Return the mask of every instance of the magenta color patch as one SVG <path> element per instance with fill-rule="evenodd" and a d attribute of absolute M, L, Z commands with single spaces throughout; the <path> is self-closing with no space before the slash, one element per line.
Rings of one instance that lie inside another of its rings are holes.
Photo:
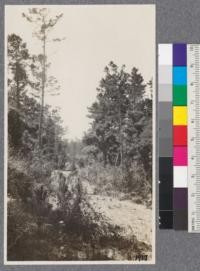
<path fill-rule="evenodd" d="M 173 153 L 173 165 L 176 166 L 187 166 L 188 162 L 186 161 L 188 160 L 187 157 L 187 146 L 174 146 Z"/>

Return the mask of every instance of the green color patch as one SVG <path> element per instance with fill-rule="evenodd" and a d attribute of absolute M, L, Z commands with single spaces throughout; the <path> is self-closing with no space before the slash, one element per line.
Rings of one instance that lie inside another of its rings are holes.
<path fill-rule="evenodd" d="M 173 87 L 173 105 L 182 105 L 186 106 L 187 104 L 187 88 L 186 84 L 185 86 L 179 85 L 181 86 L 175 85 Z"/>

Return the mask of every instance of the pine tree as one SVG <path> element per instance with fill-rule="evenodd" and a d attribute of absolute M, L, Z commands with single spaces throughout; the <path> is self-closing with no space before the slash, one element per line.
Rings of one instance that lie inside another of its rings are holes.
<path fill-rule="evenodd" d="M 126 95 L 126 90 L 128 82 L 129 75 L 125 71 L 124 65 L 120 70 L 115 63 L 111 62 L 105 69 L 105 75 L 100 82 L 100 86 L 97 90 L 97 101 L 89 109 L 89 117 L 93 119 L 92 129 L 95 131 L 96 140 L 92 139 L 103 154 L 104 166 L 109 161 L 110 164 L 119 164 L 123 165 L 123 161 L 124 136 L 123 132 L 124 118 L 126 113 L 128 102 Z"/>
<path fill-rule="evenodd" d="M 30 57 L 26 44 L 22 41 L 21 37 L 14 34 L 8 36 L 7 50 L 8 62 L 8 71 L 7 69 L 8 75 L 8 104 L 9 108 L 8 111 L 9 125 L 8 129 L 12 146 L 15 148 L 19 148 L 20 146 L 23 130 L 23 124 L 22 120 L 24 107 L 22 108 L 24 98 L 30 86 L 30 81 L 28 77 L 28 71 L 27 73 Z"/>
<path fill-rule="evenodd" d="M 89 116 L 93 121 L 91 129 L 84 137 L 84 143 L 87 145 L 95 145 L 103 155 L 104 166 L 108 163 L 112 165 L 119 166 L 123 169 L 130 167 L 131 163 L 136 160 L 141 158 L 140 152 L 141 150 L 140 146 L 141 136 L 149 120 L 146 115 L 145 110 L 146 103 L 144 96 L 146 87 L 142 76 L 135 67 L 133 68 L 130 74 L 125 71 L 125 65 L 120 68 L 111 61 L 105 69 L 105 75 L 100 82 L 100 86 L 97 90 L 97 100 L 89 109 Z"/>
<path fill-rule="evenodd" d="M 53 77 L 47 77 L 47 70 L 49 65 L 47 61 L 47 42 L 54 41 L 61 41 L 61 39 L 55 38 L 57 39 L 50 40 L 49 38 L 49 34 L 53 29 L 60 19 L 62 18 L 63 14 L 56 15 L 54 18 L 51 18 L 49 14 L 48 9 L 44 8 L 30 8 L 28 14 L 22 13 L 23 17 L 27 19 L 28 22 L 33 23 L 35 27 L 35 31 L 33 32 L 33 36 L 35 36 L 41 43 L 42 49 L 42 53 L 38 56 L 38 60 L 41 65 L 41 73 L 38 75 L 41 80 L 41 105 L 39 123 L 39 145 L 41 149 L 42 147 L 42 137 L 44 117 L 45 94 L 46 92 L 47 87 L 51 87 L 54 86 L 53 90 L 58 91 L 59 89 L 59 85 L 55 86 L 56 83 L 57 85 L 57 80 Z M 53 94 L 56 95 L 55 91 Z"/>

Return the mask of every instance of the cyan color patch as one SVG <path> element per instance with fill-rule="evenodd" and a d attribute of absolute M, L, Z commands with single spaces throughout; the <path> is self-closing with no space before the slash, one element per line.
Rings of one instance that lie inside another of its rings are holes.
<path fill-rule="evenodd" d="M 177 66 L 173 67 L 173 85 L 186 85 L 187 83 L 187 67 L 182 67 L 178 66 L 176 67 Z"/>

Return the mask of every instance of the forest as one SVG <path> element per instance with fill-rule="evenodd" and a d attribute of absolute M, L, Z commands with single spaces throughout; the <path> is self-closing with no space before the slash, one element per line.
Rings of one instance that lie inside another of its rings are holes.
<path fill-rule="evenodd" d="M 8 131 L 7 222 L 7 256 L 9 261 L 41 261 L 110 260 L 133 260 L 139 255 L 146 255 L 151 259 L 152 247 L 152 98 L 153 83 L 151 78 L 145 83 L 142 75 L 133 63 L 133 67 L 129 73 L 125 65 L 121 66 L 111 61 L 102 68 L 102 77 L 96 89 L 96 99 L 88 108 L 88 117 L 91 121 L 90 127 L 84 134 L 82 140 L 71 140 L 67 138 L 67 130 L 61 118 L 59 104 L 55 109 L 44 101 L 47 95 L 58 95 L 62 90 L 56 78 L 48 74 L 49 67 L 54 63 L 49 63 L 46 48 L 49 35 L 63 15 L 59 14 L 53 18 L 48 16 L 46 8 L 31 8 L 26 14 L 22 14 L 25 23 L 35 25 L 34 36 L 41 45 L 41 54 L 36 55 L 32 54 L 27 43 L 18 35 L 14 33 L 7 35 L 7 61 Z M 51 42 L 63 42 L 59 38 Z"/>

